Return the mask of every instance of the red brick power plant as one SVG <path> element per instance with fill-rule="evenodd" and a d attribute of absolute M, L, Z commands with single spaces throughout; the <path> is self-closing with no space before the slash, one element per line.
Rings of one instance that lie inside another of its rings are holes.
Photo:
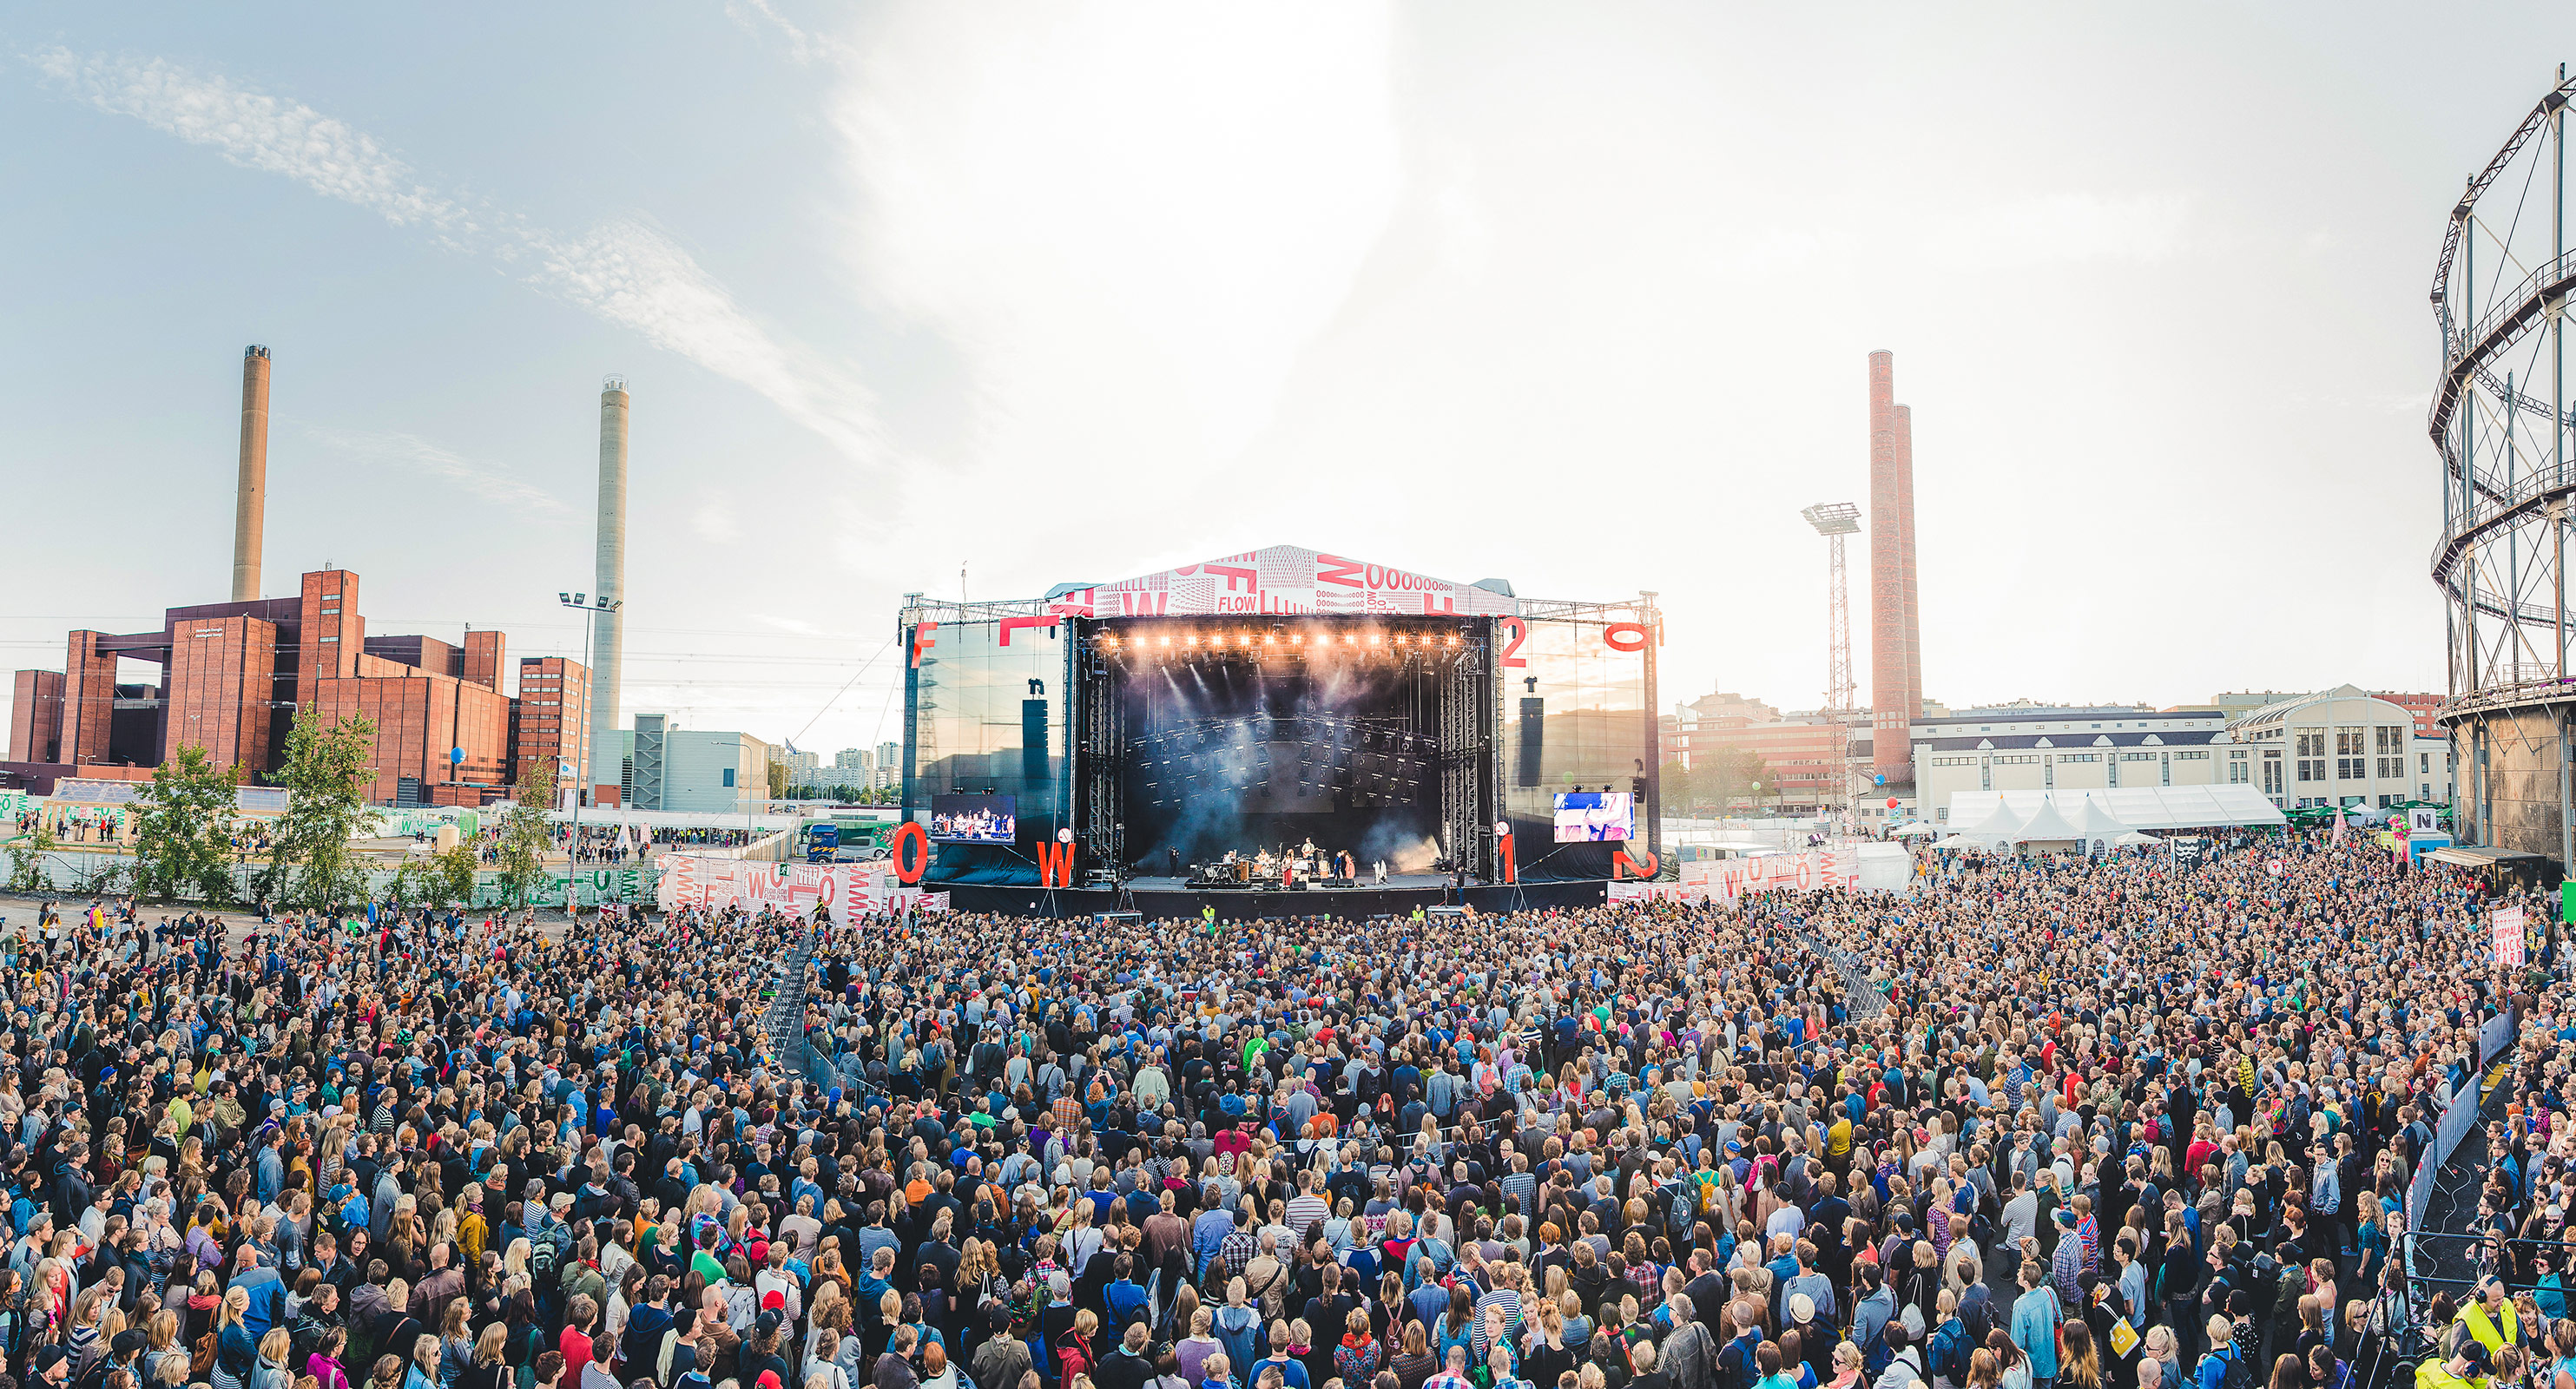
<path fill-rule="evenodd" d="M 1921 716 L 1923 703 L 1915 547 L 1910 407 L 1894 402 L 1892 352 L 1881 350 L 1869 355 L 1870 435 L 1870 532 L 1872 739 L 1874 769 L 1889 789 L 1912 783 L 1910 723 Z"/>
<path fill-rule="evenodd" d="M 65 669 L 17 671 L 11 685 L 10 729 L 0 782 L 49 794 L 64 777 L 140 781 L 181 747 L 199 747 L 247 784 L 279 769 L 290 724 L 310 711 L 327 720 L 361 716 L 376 725 L 371 800 L 473 805 L 503 797 L 515 778 L 523 732 L 521 701 L 506 693 L 507 639 L 497 630 L 469 629 L 460 645 L 425 636 L 370 634 L 359 606 L 359 575 L 333 566 L 303 574 L 290 597 L 261 596 L 270 349 L 252 345 L 244 354 L 231 601 L 168 608 L 159 629 L 123 635 L 80 629 L 68 633 Z M 576 662 L 523 660 L 522 667 L 548 667 L 541 715 L 560 716 L 558 682 L 586 687 L 589 675 Z M 120 661 L 158 664 L 157 683 L 119 683 Z M 621 465 L 615 494 L 621 523 L 624 491 Z M 528 740 L 554 751 L 560 736 Z M 616 461 L 624 463 L 621 426 Z"/>

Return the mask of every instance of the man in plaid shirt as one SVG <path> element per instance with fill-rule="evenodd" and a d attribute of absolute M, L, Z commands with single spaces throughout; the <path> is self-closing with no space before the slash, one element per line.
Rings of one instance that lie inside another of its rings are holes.
<path fill-rule="evenodd" d="M 1218 1256 L 1229 1279 L 1241 1276 L 1258 1249 L 1256 1233 L 1246 1213 L 1239 1208 L 1235 1213 L 1234 1228 L 1221 1243 Z"/>

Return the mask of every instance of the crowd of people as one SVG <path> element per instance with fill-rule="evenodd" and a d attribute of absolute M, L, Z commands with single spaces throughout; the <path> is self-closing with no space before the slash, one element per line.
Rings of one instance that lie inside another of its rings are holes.
<path fill-rule="evenodd" d="M 2443 1105 L 2476 1081 L 2482 1019 L 2517 1008 L 2525 1028 L 2480 1210 L 2493 1282 L 2461 1298 L 2425 1375 L 2533 1387 L 2576 1358 L 2559 1276 L 2575 1040 L 2548 987 L 2488 966 L 2487 894 L 2449 871 L 2406 872 L 2358 840 L 2266 841 L 2185 869 L 2154 857 L 1974 863 L 1901 899 L 1822 894 L 1409 921 L 1075 922 L 952 914 L 805 924 L 766 913 L 618 914 L 556 936 L 530 922 L 399 911 L 253 927 L 123 909 L 0 924 L 14 951 L 0 1099 L 13 1244 L 0 1275 L 0 1345 L 19 1384 L 129 1389 L 1459 1389 L 2358 1389 L 2394 1382 L 2384 1291 L 2398 1284 L 2403 1192 Z M 810 974 L 768 997 L 798 943 L 812 944 Z"/>

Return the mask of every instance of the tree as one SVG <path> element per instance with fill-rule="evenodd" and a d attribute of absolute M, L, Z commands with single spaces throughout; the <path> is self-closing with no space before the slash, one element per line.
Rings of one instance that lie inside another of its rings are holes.
<path fill-rule="evenodd" d="M 1704 795 L 1714 802 L 1721 815 L 1738 798 L 1758 800 L 1755 790 L 1757 784 L 1767 788 L 1771 781 L 1767 765 L 1758 753 L 1749 748 L 1734 746 L 1721 749 L 1707 766 Z"/>
<path fill-rule="evenodd" d="M 351 844 L 372 818 L 364 795 L 373 776 L 371 761 L 376 724 L 354 716 L 326 724 L 316 704 L 301 708 L 290 730 L 277 783 L 289 791 L 288 809 L 278 822 L 270 864 L 259 883 L 259 895 L 295 909 L 333 910 L 365 899 L 366 870 Z"/>
<path fill-rule="evenodd" d="M 231 825 L 237 808 L 235 769 L 214 766 L 203 747 L 184 746 L 159 767 L 138 798 L 139 816 L 135 846 L 137 893 L 170 900 L 191 896 L 210 901 L 227 900 L 234 886 L 229 866 Z"/>
<path fill-rule="evenodd" d="M 530 758 L 515 793 L 514 802 L 501 816 L 498 852 L 499 879 L 514 905 L 526 905 L 530 895 L 549 878 L 542 858 L 553 837 L 548 816 L 556 797 L 556 770 L 549 758 Z"/>
<path fill-rule="evenodd" d="M 471 903 L 476 885 L 478 866 L 475 851 L 469 844 L 460 843 L 433 856 L 429 863 L 426 884 L 427 902 L 433 907 L 444 908 L 453 903 Z"/>
<path fill-rule="evenodd" d="M 1662 803 L 1668 813 L 1685 813 L 1696 816 L 1701 792 L 1700 775 L 1677 760 L 1668 760 L 1662 764 L 1659 778 Z"/>
<path fill-rule="evenodd" d="M 408 858 L 399 863 L 383 892 L 383 901 L 397 907 L 412 905 L 418 893 L 418 873 L 415 865 Z"/>
<path fill-rule="evenodd" d="M 783 762 L 773 760 L 768 763 L 766 769 L 767 794 L 770 799 L 787 799 L 793 784 L 793 769 Z"/>
<path fill-rule="evenodd" d="M 58 847 L 58 842 L 40 815 L 31 831 L 12 842 L 7 851 L 11 860 L 8 880 L 9 891 L 22 894 L 38 894 L 48 888 L 48 871 L 43 860 Z"/>

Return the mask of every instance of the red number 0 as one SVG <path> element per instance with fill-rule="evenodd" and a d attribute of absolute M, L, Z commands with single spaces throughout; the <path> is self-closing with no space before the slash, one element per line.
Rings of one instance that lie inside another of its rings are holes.
<path fill-rule="evenodd" d="M 1509 634 L 1510 640 L 1497 663 L 1498 667 L 1526 667 L 1526 661 L 1515 655 L 1527 638 L 1527 628 L 1523 620 L 1516 616 L 1506 616 L 1498 619 L 1497 628 Z"/>
<path fill-rule="evenodd" d="M 926 830 L 917 822 L 906 822 L 897 826 L 890 839 L 894 869 L 898 880 L 906 886 L 918 884 L 932 861 Z"/>
<path fill-rule="evenodd" d="M 1650 641 L 1651 633 L 1645 625 L 1633 622 L 1609 623 L 1603 630 L 1603 641 L 1612 649 L 1623 652 L 1634 652 L 1642 650 Z"/>

